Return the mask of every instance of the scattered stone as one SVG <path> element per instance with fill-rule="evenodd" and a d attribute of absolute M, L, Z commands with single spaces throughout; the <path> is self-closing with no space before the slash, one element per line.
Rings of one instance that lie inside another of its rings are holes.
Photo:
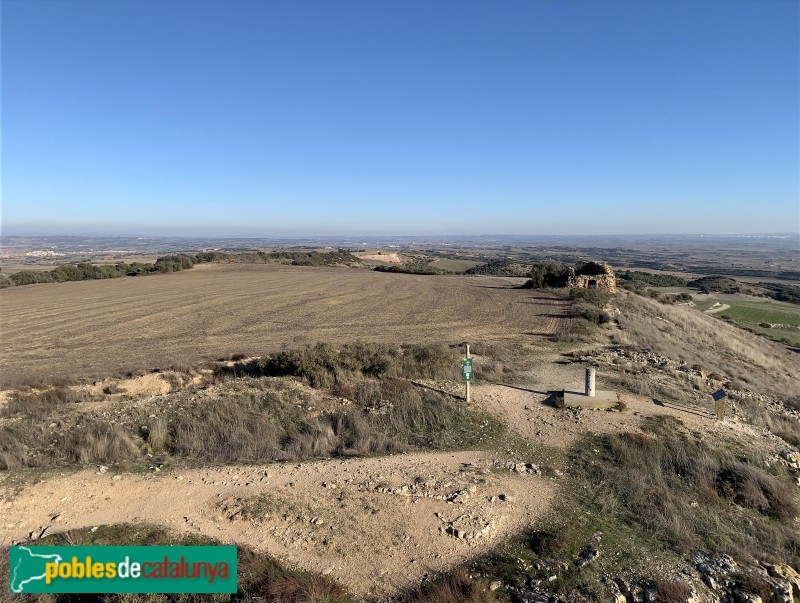
<path fill-rule="evenodd" d="M 590 545 L 585 548 L 580 554 L 575 562 L 578 567 L 582 567 L 595 559 L 600 556 L 600 551 L 595 547 Z"/>

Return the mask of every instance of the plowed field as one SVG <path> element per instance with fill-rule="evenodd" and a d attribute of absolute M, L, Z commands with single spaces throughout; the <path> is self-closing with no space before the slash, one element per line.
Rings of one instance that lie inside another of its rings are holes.
<path fill-rule="evenodd" d="M 260 355 L 280 348 L 318 341 L 340 343 L 353 340 L 407 342 L 505 340 L 549 335 L 557 329 L 567 302 L 549 293 L 515 289 L 522 279 L 394 274 L 355 269 L 295 267 L 275 265 L 206 265 L 178 273 L 135 278 L 36 285 L 6 289 L 0 292 L 0 317 L 2 328 L 0 356 L 4 386 L 40 379 L 104 377 L 114 373 L 198 363 L 232 354 Z"/>

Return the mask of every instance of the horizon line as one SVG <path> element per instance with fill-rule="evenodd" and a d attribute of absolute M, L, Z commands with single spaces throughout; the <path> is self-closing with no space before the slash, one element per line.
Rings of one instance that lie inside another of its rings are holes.
<path fill-rule="evenodd" d="M 386 238 L 391 237 L 414 238 L 430 238 L 434 237 L 457 238 L 515 237 L 520 238 L 547 237 L 624 237 L 651 236 L 764 236 L 800 236 L 800 230 L 796 231 L 734 232 L 647 232 L 625 233 L 556 233 L 552 234 L 540 233 L 469 233 L 465 234 L 443 233 L 428 233 L 424 234 L 396 233 L 369 234 L 363 233 L 319 234 L 315 233 L 301 234 L 164 234 L 146 233 L 75 233 L 67 232 L 45 233 L 33 231 L 9 234 L 0 233 L 0 238 L 27 237 L 47 238 L 52 237 L 109 238 L 138 238 L 205 239 L 297 239 Z"/>

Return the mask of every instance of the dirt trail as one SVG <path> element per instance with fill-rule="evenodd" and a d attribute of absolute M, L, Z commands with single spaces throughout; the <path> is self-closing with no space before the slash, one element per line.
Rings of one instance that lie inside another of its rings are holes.
<path fill-rule="evenodd" d="M 531 441 L 558 448 L 567 448 L 587 433 L 615 433 L 639 431 L 644 417 L 659 415 L 675 416 L 694 430 L 713 432 L 740 428 L 734 424 L 719 424 L 715 422 L 710 407 L 702 409 L 675 405 L 656 405 L 652 399 L 621 392 L 620 399 L 625 405 L 624 411 L 558 409 L 551 404 L 552 392 L 564 390 L 581 392 L 584 388 L 584 376 L 582 367 L 574 364 L 560 364 L 553 362 L 540 364 L 529 373 L 537 385 L 527 388 L 504 385 L 490 385 L 476 388 L 479 393 L 476 399 L 480 408 L 502 418 L 510 428 Z M 614 389 L 604 384 L 602 377 L 598 377 L 597 389 Z"/>
<path fill-rule="evenodd" d="M 39 483 L 14 491 L 14 475 L 0 477 L 0 545 L 55 531 L 122 522 L 145 522 L 163 525 L 178 532 L 201 533 L 227 543 L 247 545 L 303 569 L 332 575 L 358 597 L 382 596 L 419 583 L 426 574 L 446 569 L 491 547 L 535 522 L 549 507 L 560 480 L 509 469 L 489 451 L 468 451 L 452 453 L 426 453 L 255 466 L 230 466 L 144 474 L 89 471 L 51 475 Z M 565 449 L 586 433 L 638 431 L 643 417 L 658 414 L 676 415 L 693 429 L 709 433 L 742 430 L 738 424 L 714 422 L 709 414 L 655 405 L 652 400 L 623 394 L 627 407 L 623 412 L 558 410 L 546 403 L 551 389 L 580 390 L 583 376 L 579 366 L 547 363 L 531 373 L 539 387 L 527 389 L 498 385 L 475 386 L 473 405 L 503 418 L 514 431 L 534 442 Z M 255 516 L 247 518 L 246 507 L 256 508 Z M 455 537 L 462 532 L 471 538 Z"/>
<path fill-rule="evenodd" d="M 730 308 L 731 305 L 718 302 L 715 302 L 711 307 L 705 310 L 705 314 L 713 314 L 717 313 L 722 312 Z"/>
<path fill-rule="evenodd" d="M 493 458 L 474 452 L 426 454 L 405 454 L 379 458 L 319 461 L 300 464 L 197 469 L 178 473 L 118 474 L 88 470 L 51 478 L 30 487 L 14 498 L 7 492 L 0 501 L 3 528 L 0 543 L 4 546 L 33 534 L 123 522 L 145 522 L 164 525 L 176 531 L 201 533 L 228 543 L 244 544 L 311 571 L 329 574 L 357 595 L 382 594 L 419 583 L 424 575 L 461 562 L 525 527 L 547 509 L 556 487 L 551 479 L 525 473 L 493 470 Z M 253 520 L 241 518 L 242 502 L 264 494 L 268 495 L 262 507 L 263 515 Z M 463 540 L 447 532 L 462 530 L 472 537 Z"/>

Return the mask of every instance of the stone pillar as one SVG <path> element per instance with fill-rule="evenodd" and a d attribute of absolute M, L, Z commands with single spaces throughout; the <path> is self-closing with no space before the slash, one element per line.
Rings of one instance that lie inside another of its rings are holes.
<path fill-rule="evenodd" d="M 595 368 L 587 368 L 585 376 L 585 394 L 590 397 L 595 397 Z"/>

